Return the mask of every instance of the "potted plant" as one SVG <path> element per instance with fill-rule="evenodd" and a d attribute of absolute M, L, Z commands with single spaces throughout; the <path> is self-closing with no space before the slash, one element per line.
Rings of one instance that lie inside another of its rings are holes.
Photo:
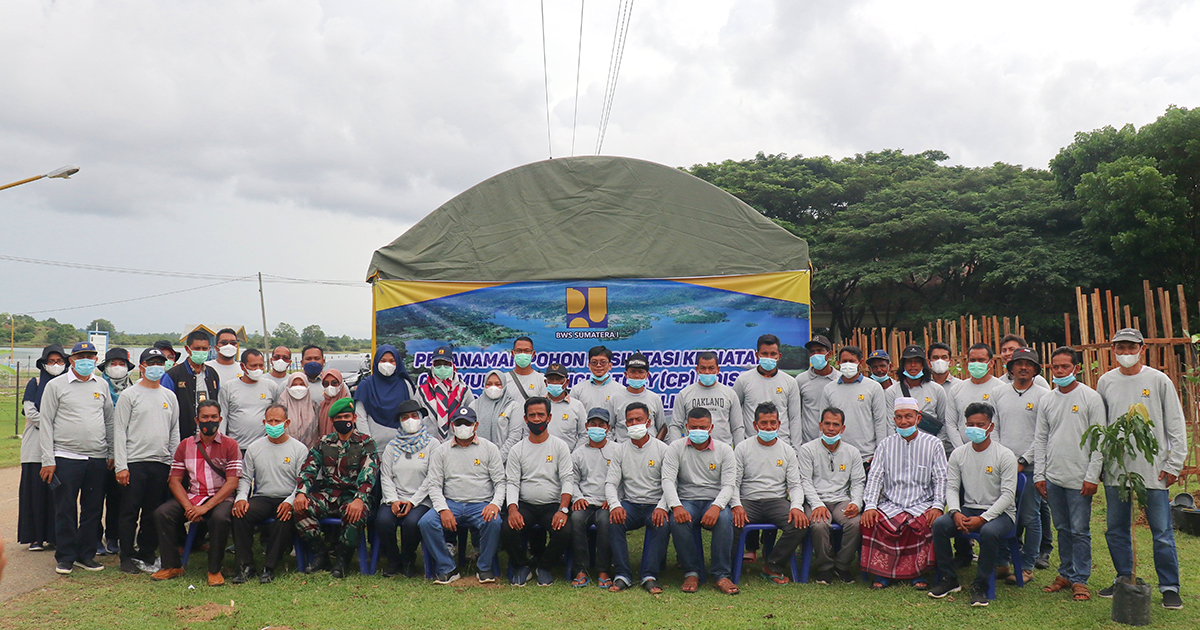
<path fill-rule="evenodd" d="M 1127 582 L 1118 580 L 1112 601 L 1111 620 L 1129 625 L 1150 625 L 1151 587 L 1136 576 L 1137 558 L 1134 520 L 1139 506 L 1145 510 L 1147 497 L 1144 479 L 1139 473 L 1127 471 L 1126 463 L 1140 456 L 1152 463 L 1159 450 L 1159 444 L 1152 431 L 1154 424 L 1145 405 L 1138 403 L 1130 406 L 1129 410 L 1108 426 L 1092 425 L 1083 435 L 1079 446 L 1091 453 L 1100 451 L 1106 464 L 1112 463 L 1117 470 L 1111 470 L 1107 473 L 1120 472 L 1112 485 L 1118 488 L 1120 498 L 1131 503 L 1131 545 L 1133 552 L 1133 573 Z"/>

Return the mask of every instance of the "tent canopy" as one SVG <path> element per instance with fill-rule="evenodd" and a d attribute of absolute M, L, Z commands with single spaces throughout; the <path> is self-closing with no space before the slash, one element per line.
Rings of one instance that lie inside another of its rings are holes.
<path fill-rule="evenodd" d="M 732 195 L 681 170 L 643 160 L 604 156 L 585 156 L 542 161 L 515 168 L 485 180 L 444 204 L 388 245 L 373 253 L 367 280 L 495 282 L 585 280 L 621 278 L 674 278 L 753 274 L 803 270 L 809 267 L 807 244 Z"/>

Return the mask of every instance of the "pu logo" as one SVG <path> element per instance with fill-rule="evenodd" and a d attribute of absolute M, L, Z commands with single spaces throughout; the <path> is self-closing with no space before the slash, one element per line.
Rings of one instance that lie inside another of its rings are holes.
<path fill-rule="evenodd" d="M 547 455 L 546 460 L 547 463 L 553 462 L 553 456 L 551 455 Z"/>
<path fill-rule="evenodd" d="M 844 464 L 840 464 L 839 466 L 839 470 L 841 471 L 845 471 L 846 469 L 846 465 Z"/>
<path fill-rule="evenodd" d="M 711 471 L 716 469 L 716 467 L 715 463 L 710 463 L 709 467 Z"/>
<path fill-rule="evenodd" d="M 782 392 L 782 387 L 777 387 L 776 389 L 776 393 L 779 394 L 783 393 Z"/>
<path fill-rule="evenodd" d="M 285 464 L 290 463 L 291 463 L 291 459 L 290 456 L 286 456 L 288 457 L 285 457 L 284 462 Z"/>
<path fill-rule="evenodd" d="M 783 460 L 779 459 L 781 460 L 777 460 L 777 467 L 782 467 L 783 465 Z"/>
<path fill-rule="evenodd" d="M 1145 397 L 1149 397 L 1150 395 L 1150 390 L 1148 389 L 1143 389 L 1142 392 L 1142 396 Z"/>
<path fill-rule="evenodd" d="M 925 403 L 929 404 L 930 402 L 931 404 L 931 397 L 925 397 Z"/>
<path fill-rule="evenodd" d="M 562 415 L 562 420 L 568 420 L 569 416 L 569 415 L 565 413 L 563 414 Z"/>
<path fill-rule="evenodd" d="M 265 400 L 266 398 L 265 393 L 261 394 L 260 395 L 260 399 L 261 399 Z"/>
<path fill-rule="evenodd" d="M 987 466 L 984 473 L 991 474 L 993 473 L 993 467 L 991 466 Z"/>
<path fill-rule="evenodd" d="M 566 287 L 566 319 L 568 328 L 608 328 L 607 287 Z"/>
<path fill-rule="evenodd" d="M 1033 410 L 1034 406 L 1032 402 L 1030 402 L 1026 404 L 1026 410 Z"/>
<path fill-rule="evenodd" d="M 481 463 L 480 459 L 474 459 L 474 465 L 477 466 L 481 465 Z"/>
<path fill-rule="evenodd" d="M 648 461 L 648 467 L 654 467 L 655 465 L 655 460 L 652 459 Z"/>
<path fill-rule="evenodd" d="M 426 454 L 424 453 L 419 453 L 418 455 L 418 459 L 422 459 L 426 457 Z"/>
<path fill-rule="evenodd" d="M 1073 405 L 1071 410 L 1073 414 L 1074 413 L 1078 413 L 1079 408 L 1078 405 Z"/>
<path fill-rule="evenodd" d="M 860 401 L 864 401 L 865 400 L 865 396 L 863 394 L 859 394 L 858 396 L 858 400 Z"/>
<path fill-rule="evenodd" d="M 989 400 L 989 394 L 985 393 L 982 397 L 982 400 L 985 401 Z"/>
<path fill-rule="evenodd" d="M 100 399 L 101 397 L 100 393 L 96 392 L 94 392 L 94 399 Z"/>
<path fill-rule="evenodd" d="M 611 461 L 610 459 L 606 459 L 606 466 L 610 466 L 611 465 Z"/>
<path fill-rule="evenodd" d="M 168 403 L 166 402 L 164 402 L 163 405 L 163 409 L 169 409 Z"/>

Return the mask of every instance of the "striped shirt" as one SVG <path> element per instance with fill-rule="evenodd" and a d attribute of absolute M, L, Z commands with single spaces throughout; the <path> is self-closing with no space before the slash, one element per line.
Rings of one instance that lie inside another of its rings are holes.
<path fill-rule="evenodd" d="M 947 460 L 941 440 L 934 436 L 918 431 L 915 437 L 910 441 L 895 433 L 881 441 L 871 465 L 864 494 L 865 510 L 876 509 L 884 513 L 889 520 L 903 511 L 913 516 L 919 516 L 932 508 L 941 508 L 944 502 L 947 474 Z"/>
<path fill-rule="evenodd" d="M 186 475 L 189 480 L 187 491 L 188 498 L 195 506 L 218 493 L 228 477 L 240 478 L 242 465 L 240 448 L 235 440 L 218 432 L 214 437 L 213 443 L 206 447 L 206 451 L 215 466 L 226 471 L 224 476 L 218 475 L 200 453 L 199 446 L 201 439 L 200 435 L 181 441 L 175 451 L 169 477 L 182 478 Z M 234 497 L 231 493 L 227 500 L 232 501 Z"/>

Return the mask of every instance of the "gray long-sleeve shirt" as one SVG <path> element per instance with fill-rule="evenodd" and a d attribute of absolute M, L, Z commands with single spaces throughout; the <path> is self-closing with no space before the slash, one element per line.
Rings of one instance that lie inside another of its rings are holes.
<path fill-rule="evenodd" d="M 719 382 L 707 387 L 697 382 L 681 390 L 676 396 L 672 411 L 668 439 L 672 440 L 684 435 L 688 412 L 696 408 L 703 407 L 712 414 L 712 425 L 711 434 L 714 439 L 735 446 L 746 438 L 746 424 L 742 417 L 741 403 L 733 389 Z"/>
<path fill-rule="evenodd" d="M 1022 393 L 1017 392 L 1012 384 L 1003 381 L 992 391 L 991 400 L 995 408 L 993 438 L 1011 450 L 1019 458 L 1024 458 L 1035 465 L 1033 447 L 1038 409 L 1041 399 L 1051 391 L 1034 383 Z"/>
<path fill-rule="evenodd" d="M 245 448 L 261 438 L 265 437 L 263 423 L 267 407 L 274 403 L 276 393 L 274 385 L 269 381 L 261 380 L 248 384 L 239 378 L 227 383 L 223 378 L 217 398 L 221 408 L 222 420 L 220 427 L 221 432 L 235 439 L 241 447 Z"/>
<path fill-rule="evenodd" d="M 268 439 L 257 440 L 247 448 L 242 461 L 242 473 L 238 483 L 236 500 L 247 500 L 251 495 L 275 498 L 282 498 L 289 503 L 293 503 L 296 495 L 298 478 L 310 451 L 300 440 L 290 437 L 285 441 L 277 445 Z"/>
<path fill-rule="evenodd" d="M 612 421 L 612 433 L 614 441 L 619 442 L 629 441 L 626 423 L 626 410 L 629 404 L 637 401 L 647 405 L 650 412 L 651 428 L 652 435 L 656 437 L 661 429 L 666 426 L 666 419 L 661 397 L 647 388 L 636 394 L 629 392 L 627 388 L 623 388 L 610 397 L 608 405 Z"/>
<path fill-rule="evenodd" d="M 562 401 L 551 401 L 552 405 L 548 429 L 552 436 L 557 437 L 565 442 L 569 450 L 573 450 L 578 447 L 587 443 L 586 431 L 587 411 L 580 402 L 575 400 L 568 395 Z M 526 426 L 525 433 L 529 432 Z"/>
<path fill-rule="evenodd" d="M 612 461 L 619 445 L 611 441 L 606 441 L 603 447 L 597 448 L 590 442 L 575 449 L 572 454 L 574 483 L 575 489 L 573 500 L 584 499 L 592 506 L 601 506 L 606 500 L 606 491 L 605 486 Z"/>
<path fill-rule="evenodd" d="M 399 447 L 399 443 L 395 439 L 386 446 L 380 460 L 380 479 L 382 495 L 381 503 L 386 505 L 398 501 L 407 501 L 415 505 L 432 505 L 427 489 L 428 472 L 432 452 L 440 444 L 437 440 L 430 438 L 423 448 L 413 454 L 406 454 Z"/>
<path fill-rule="evenodd" d="M 1161 471 L 1177 475 L 1181 472 L 1187 455 L 1187 431 L 1181 403 L 1178 391 L 1168 376 L 1157 370 L 1144 366 L 1138 375 L 1127 376 L 1114 369 L 1101 376 L 1097 383 L 1097 390 L 1105 404 L 1108 424 L 1114 422 L 1129 411 L 1132 404 L 1141 403 L 1146 406 L 1154 425 L 1152 430 L 1160 445 L 1160 449 L 1153 463 L 1149 463 L 1140 454 L 1126 464 L 1130 472 L 1140 473 L 1148 489 L 1165 489 L 1164 482 L 1158 478 Z M 1105 461 L 1106 483 L 1115 483 L 1119 470 L 1115 462 Z"/>
<path fill-rule="evenodd" d="M 681 438 L 669 444 L 664 457 L 662 480 L 664 498 L 668 507 L 672 508 L 682 505 L 682 501 L 708 501 L 722 509 L 726 508 L 733 495 L 736 476 L 736 463 L 733 450 L 729 445 L 711 439 L 708 448 L 698 451 L 687 438 Z"/>
<path fill-rule="evenodd" d="M 56 453 L 68 458 L 113 458 L 113 406 L 108 383 L 94 374 L 85 380 L 78 379 L 72 368 L 65 376 L 53 379 L 44 388 L 40 407 L 41 415 L 40 425 L 41 461 L 43 466 L 54 466 Z"/>
<path fill-rule="evenodd" d="M 823 375 L 818 374 L 811 368 L 796 376 L 802 407 L 801 419 L 802 429 L 802 438 L 805 443 L 820 437 L 819 423 L 821 418 L 821 394 L 826 386 L 839 378 L 841 374 L 836 370 L 830 369 L 829 374 Z"/>
<path fill-rule="evenodd" d="M 512 370 L 502 375 L 503 384 L 512 399 L 522 404 L 526 400 L 531 397 L 546 397 L 545 377 L 543 373 L 534 370 L 529 375 L 521 375 Z M 514 376 L 518 382 L 512 381 Z"/>
<path fill-rule="evenodd" d="M 572 495 L 574 491 L 573 477 L 574 473 L 570 450 L 565 442 L 553 436 L 549 436 L 543 443 L 536 444 L 527 439 L 522 440 L 510 451 L 506 466 L 507 492 L 507 505 L 513 505 L 522 502 L 537 505 L 560 504 L 562 494 Z"/>
<path fill-rule="evenodd" d="M 910 388 L 910 396 L 917 400 L 922 414 L 931 414 L 943 422 L 943 426 L 937 437 L 943 441 L 944 448 L 949 452 L 963 444 L 962 437 L 952 421 L 948 421 L 953 406 L 948 403 L 948 396 L 943 386 L 932 381 Z M 898 384 L 884 391 L 887 408 L 893 409 L 896 398 L 903 396 L 902 384 Z"/>
<path fill-rule="evenodd" d="M 1011 451 L 993 439 L 983 452 L 976 451 L 973 443 L 965 444 L 955 449 L 948 461 L 946 473 L 946 494 L 945 501 L 948 511 L 964 507 L 985 510 L 980 516 L 989 522 L 1005 513 L 1016 523 L 1016 496 L 1018 465 L 1016 456 Z"/>
<path fill-rule="evenodd" d="M 977 402 L 988 403 L 994 407 L 994 401 L 990 398 L 994 389 L 1002 383 L 998 378 L 989 376 L 989 378 L 981 383 L 977 384 L 970 379 L 960 380 L 949 387 L 949 405 L 948 414 L 953 414 L 953 422 L 960 433 L 960 443 L 966 443 L 965 430 L 965 410 L 971 404 Z"/>
<path fill-rule="evenodd" d="M 866 476 L 861 455 L 857 449 L 843 440 L 834 451 L 830 452 L 819 438 L 803 444 L 797 455 L 800 474 L 806 500 L 811 508 L 823 507 L 827 504 L 834 504 L 844 501 L 849 501 L 862 508 Z"/>
<path fill-rule="evenodd" d="M 835 407 L 841 409 L 845 415 L 845 429 L 842 435 L 842 442 L 851 445 L 859 452 L 864 462 L 874 456 L 877 444 L 893 433 L 894 424 L 892 411 L 887 406 L 885 391 L 878 383 L 860 374 L 856 380 L 849 383 L 839 378 L 824 388 L 819 404 L 819 408 Z"/>
<path fill-rule="evenodd" d="M 736 468 L 733 497 L 730 502 L 731 507 L 741 506 L 743 500 L 759 501 L 788 497 L 793 509 L 803 509 L 805 498 L 795 449 L 778 439 L 769 446 L 763 445 L 756 436 L 739 443 L 734 450 Z"/>
<path fill-rule="evenodd" d="M 591 379 L 589 373 L 589 377 L 581 381 L 570 389 L 570 397 L 580 402 L 587 412 L 594 408 L 607 408 L 611 397 L 626 388 L 610 376 L 602 385 L 595 384 Z"/>
<path fill-rule="evenodd" d="M 447 500 L 465 504 L 491 503 L 499 508 L 503 506 L 506 489 L 504 463 L 498 447 L 485 439 L 477 438 L 466 447 L 458 445 L 456 440 L 449 440 L 438 445 L 430 455 L 429 478 L 427 490 L 434 509 L 440 511 L 448 509 Z"/>
<path fill-rule="evenodd" d="M 644 505 L 653 505 L 666 509 L 663 493 L 662 474 L 664 460 L 668 445 L 650 435 L 640 448 L 631 441 L 616 444 L 605 483 L 605 494 L 611 508 L 616 506 L 623 499 L 632 503 Z"/>
<path fill-rule="evenodd" d="M 114 409 L 114 427 L 113 448 L 116 472 L 127 470 L 130 462 L 159 462 L 169 466 L 172 462 L 174 453 L 179 441 L 179 411 L 177 397 L 169 390 L 163 387 L 149 388 L 136 383 L 123 392 Z"/>
<path fill-rule="evenodd" d="M 1081 488 L 1084 481 L 1098 485 L 1103 465 L 1100 450 L 1090 454 L 1080 447 L 1082 435 L 1091 425 L 1106 426 L 1105 407 L 1099 394 L 1082 383 L 1077 383 L 1070 393 L 1063 394 L 1061 387 L 1042 397 L 1038 407 L 1034 445 L 1034 481 L 1048 481 L 1060 487 L 1077 490 Z"/>
<path fill-rule="evenodd" d="M 796 448 L 803 443 L 802 412 L 802 402 L 798 385 L 795 378 L 779 369 L 770 379 L 760 373 L 756 366 L 742 372 L 737 378 L 732 388 L 737 395 L 742 407 L 742 417 L 748 435 L 755 433 L 752 424 L 758 404 L 769 401 L 774 403 L 778 409 L 780 424 L 778 438 Z"/>

